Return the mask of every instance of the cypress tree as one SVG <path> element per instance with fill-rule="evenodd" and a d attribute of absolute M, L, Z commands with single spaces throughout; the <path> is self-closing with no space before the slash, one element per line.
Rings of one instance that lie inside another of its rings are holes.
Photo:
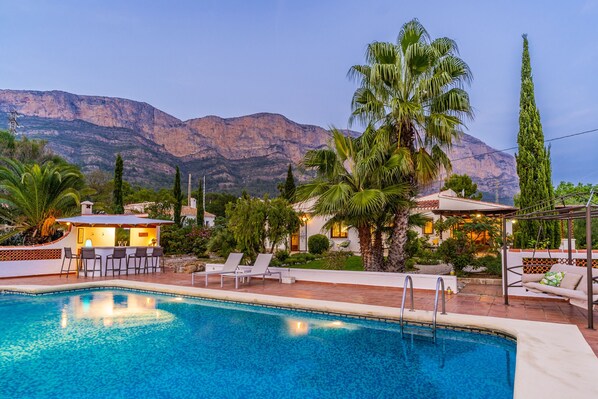
<path fill-rule="evenodd" d="M 290 202 L 294 202 L 296 187 L 291 164 L 289 164 L 287 174 L 286 180 L 284 186 L 284 190 L 282 194 L 282 196 Z"/>
<path fill-rule="evenodd" d="M 182 222 L 181 217 L 182 203 L 183 199 L 183 195 L 181 190 L 180 171 L 179 167 L 177 165 L 176 169 L 174 185 L 173 190 L 174 201 L 173 210 L 173 219 L 175 224 L 180 227 Z"/>
<path fill-rule="evenodd" d="M 123 188 L 123 160 L 120 154 L 118 154 L 116 160 L 115 164 L 114 177 L 113 202 L 114 214 L 124 214 Z"/>
<path fill-rule="evenodd" d="M 523 47 L 521 77 L 520 107 L 518 141 L 518 154 L 516 154 L 517 168 L 517 173 L 519 177 L 520 193 L 517 205 L 522 209 L 542 204 L 543 208 L 553 208 L 554 192 L 552 182 L 550 156 L 550 149 L 544 146 L 544 137 L 539 112 L 535 102 L 534 89 L 527 35 L 523 35 Z M 560 234 L 557 221 L 540 221 L 531 220 L 519 222 L 519 230 L 515 244 L 520 247 L 531 246 L 537 238 L 541 225 L 543 231 L 540 235 L 540 241 L 548 240 L 548 245 L 553 248 L 558 247 L 560 239 Z"/>
<path fill-rule="evenodd" d="M 196 202 L 197 200 L 197 208 L 196 221 L 198 226 L 204 226 L 204 216 L 203 195 L 203 189 L 204 191 L 202 179 L 201 181 L 201 178 L 199 182 L 199 187 Z"/>

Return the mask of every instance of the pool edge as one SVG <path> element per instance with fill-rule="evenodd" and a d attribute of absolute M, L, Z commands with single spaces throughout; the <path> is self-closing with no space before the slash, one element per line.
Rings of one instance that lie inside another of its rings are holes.
<path fill-rule="evenodd" d="M 450 313 L 446 315 L 438 314 L 438 323 L 447 326 L 492 331 L 517 338 L 517 360 L 515 376 L 514 398 L 557 397 L 565 397 L 572 394 L 579 398 L 598 397 L 598 360 L 577 326 L 572 325 Z M 372 318 L 391 319 L 399 319 L 401 309 L 390 307 L 287 297 L 241 292 L 216 290 L 203 288 L 120 280 L 106 280 L 108 281 L 89 282 L 52 286 L 28 285 L 0 285 L 0 291 L 35 294 L 61 292 L 93 288 L 121 288 L 221 300 L 281 307 Z M 417 310 L 413 312 L 405 312 L 405 321 L 426 324 L 431 323 L 433 312 Z"/>

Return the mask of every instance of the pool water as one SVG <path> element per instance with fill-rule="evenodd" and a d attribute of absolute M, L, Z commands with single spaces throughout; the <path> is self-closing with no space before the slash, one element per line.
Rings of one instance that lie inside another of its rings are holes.
<path fill-rule="evenodd" d="M 416 329 L 402 339 L 397 324 L 255 306 L 116 290 L 99 290 L 37 296 L 0 294 L 0 398 L 334 398 L 512 398 L 516 344 L 500 337 L 463 332 L 439 330 L 436 343 Z"/>

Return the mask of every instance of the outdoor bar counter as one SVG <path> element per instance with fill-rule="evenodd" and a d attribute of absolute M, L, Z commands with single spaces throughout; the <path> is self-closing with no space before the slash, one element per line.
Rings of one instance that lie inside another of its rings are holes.
<path fill-rule="evenodd" d="M 147 258 L 148 266 L 151 265 L 151 260 L 156 261 L 156 259 L 151 259 L 152 253 L 158 247 L 152 246 L 143 247 L 141 246 L 101 246 L 99 247 L 92 247 L 95 251 L 96 256 L 100 255 L 100 259 L 96 260 L 95 272 L 88 271 L 87 276 L 90 277 L 99 277 L 99 263 L 101 258 L 101 264 L 102 276 L 118 276 L 118 270 L 114 273 L 110 269 L 107 275 L 107 268 L 112 269 L 112 260 L 107 257 L 113 254 L 115 249 L 120 248 L 126 248 L 126 257 L 123 259 L 114 259 L 114 267 L 118 268 L 120 262 L 121 275 L 126 274 L 127 272 L 127 260 L 129 256 L 134 255 L 138 248 L 147 248 Z M 141 259 L 130 258 L 130 267 L 129 274 L 134 274 L 137 272 L 133 268 L 133 263 L 136 259 L 138 266 L 141 261 L 140 273 L 145 273 L 145 269 L 143 267 L 145 263 L 145 259 Z M 88 259 L 88 270 L 92 270 L 94 259 Z M 79 272 L 79 276 L 83 277 L 85 273 L 82 263 Z M 78 252 L 81 253 L 82 246 Z M 109 262 L 110 267 L 107 267 Z"/>

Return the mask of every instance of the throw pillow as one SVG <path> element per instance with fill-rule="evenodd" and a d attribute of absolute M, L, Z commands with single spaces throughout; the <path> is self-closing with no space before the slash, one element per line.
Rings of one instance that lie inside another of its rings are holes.
<path fill-rule="evenodd" d="M 580 281 L 583 275 L 569 272 L 566 272 L 560 284 L 560 287 L 563 288 L 568 289 L 575 290 Z"/>
<path fill-rule="evenodd" d="M 541 279 L 540 284 L 547 285 L 555 287 L 559 287 L 563 278 L 565 273 L 563 272 L 549 272 L 545 273 L 544 278 Z"/>

